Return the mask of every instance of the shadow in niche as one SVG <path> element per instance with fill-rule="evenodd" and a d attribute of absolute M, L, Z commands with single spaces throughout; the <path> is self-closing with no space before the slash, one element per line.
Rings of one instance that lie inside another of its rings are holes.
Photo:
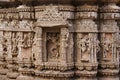
<path fill-rule="evenodd" d="M 60 47 L 60 43 L 59 45 L 60 41 L 60 36 L 59 38 L 60 34 L 59 32 L 47 32 L 46 36 L 47 34 L 46 38 L 47 37 L 46 47 L 47 53 L 48 54 L 47 57 L 48 61 L 55 61 L 56 59 L 56 62 L 58 58 L 59 60 L 60 54 L 59 55 Z"/>

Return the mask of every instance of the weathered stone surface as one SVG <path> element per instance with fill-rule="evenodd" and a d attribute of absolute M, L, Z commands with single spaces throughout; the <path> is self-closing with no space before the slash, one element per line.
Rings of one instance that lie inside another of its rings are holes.
<path fill-rule="evenodd" d="M 119 80 L 118 74 L 119 76 L 120 54 L 120 33 L 119 29 L 120 25 L 119 21 L 120 15 L 119 13 L 120 9 L 119 4 L 119 0 L 101 0 L 97 3 L 95 3 L 99 0 L 12 0 L 10 1 L 0 1 L 0 7 L 1 5 L 0 12 L 0 80 Z"/>

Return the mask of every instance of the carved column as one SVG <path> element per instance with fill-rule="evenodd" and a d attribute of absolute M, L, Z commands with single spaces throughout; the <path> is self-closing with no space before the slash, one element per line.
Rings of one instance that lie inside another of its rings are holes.
<path fill-rule="evenodd" d="M 19 14 L 19 23 L 18 27 L 19 31 L 17 34 L 18 38 L 19 54 L 18 56 L 19 60 L 19 70 L 18 70 L 20 74 L 21 75 L 17 77 L 17 80 L 22 80 L 20 79 L 29 80 L 33 80 L 33 77 L 31 75 L 35 74 L 34 73 L 33 69 L 31 67 L 35 66 L 33 64 L 33 56 L 32 52 L 33 38 L 34 33 L 33 31 L 33 27 L 34 13 L 34 9 L 35 8 L 24 5 L 19 5 L 21 6 L 17 7 Z"/>
<path fill-rule="evenodd" d="M 95 19 L 97 18 L 97 14 L 98 8 L 97 6 L 91 5 L 88 3 L 89 4 L 85 4 L 78 6 L 77 7 L 77 12 L 75 16 L 76 16 L 76 26 L 75 30 L 76 34 L 76 52 L 75 67 L 77 68 L 76 75 L 80 77 L 76 80 L 97 80 L 95 79 L 97 72 L 98 64 L 97 59 L 97 55 L 99 51 L 99 47 L 98 32 L 97 23 L 96 25 Z"/>
<path fill-rule="evenodd" d="M 119 70 L 119 53 L 117 51 L 117 47 L 118 33 L 119 29 L 116 21 L 119 17 L 120 18 L 119 12 L 118 14 L 120 8 L 115 4 L 120 0 L 101 0 L 104 4 L 100 9 L 100 16 L 101 22 L 100 20 L 101 24 L 100 22 L 101 39 L 101 52 L 100 63 L 99 67 L 100 65 L 99 73 L 100 73 L 102 77 L 101 76 L 100 80 L 119 80 L 118 76 Z"/>
<path fill-rule="evenodd" d="M 34 40 L 33 45 L 33 46 L 32 50 L 33 48 L 32 52 L 34 56 L 35 62 L 34 62 L 36 67 L 39 67 L 40 68 L 41 70 L 43 66 L 42 65 L 43 65 L 42 61 L 43 63 L 42 56 L 43 58 L 42 54 L 43 48 L 42 44 L 43 46 L 42 41 L 43 43 L 42 38 L 43 40 L 42 35 L 43 33 L 42 28 L 38 27 L 36 27 L 35 30 Z M 41 65 L 42 67 L 41 68 L 39 66 Z"/>

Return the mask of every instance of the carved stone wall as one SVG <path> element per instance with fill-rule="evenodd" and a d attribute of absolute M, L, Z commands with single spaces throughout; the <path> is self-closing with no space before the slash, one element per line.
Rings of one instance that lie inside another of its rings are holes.
<path fill-rule="evenodd" d="M 1 4 L 0 15 L 0 80 L 119 80 L 120 51 L 120 40 L 119 21 L 120 15 L 119 13 L 120 9 L 119 5 L 119 0 L 100 0 L 98 4 L 96 0 L 75 0 L 73 5 L 69 0 L 66 0 L 67 2 L 56 0 L 46 2 L 51 4 L 47 4 L 41 5 L 39 1 L 44 2 L 43 0 L 39 0 L 35 2 L 30 0 L 25 0 L 27 1 L 20 0 L 23 4 L 21 5 L 14 1 L 6 4 L 9 7 L 5 8 Z M 60 4 L 54 4 L 58 1 L 58 2 L 64 2 Z M 12 4 L 18 5 L 13 7 Z"/>

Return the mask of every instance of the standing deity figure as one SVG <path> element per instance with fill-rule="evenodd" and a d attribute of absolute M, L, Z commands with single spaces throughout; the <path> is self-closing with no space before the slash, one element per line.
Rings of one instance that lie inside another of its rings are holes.
<path fill-rule="evenodd" d="M 81 49 L 82 61 L 89 61 L 91 49 L 91 45 L 92 46 L 90 42 L 90 37 L 89 39 L 88 35 L 85 35 L 85 36 L 81 38 L 81 42 L 80 46 L 81 44 Z"/>
<path fill-rule="evenodd" d="M 103 57 L 107 59 L 111 59 L 112 55 L 112 43 L 110 39 L 108 37 L 104 42 L 103 44 L 104 48 L 104 53 Z"/>

